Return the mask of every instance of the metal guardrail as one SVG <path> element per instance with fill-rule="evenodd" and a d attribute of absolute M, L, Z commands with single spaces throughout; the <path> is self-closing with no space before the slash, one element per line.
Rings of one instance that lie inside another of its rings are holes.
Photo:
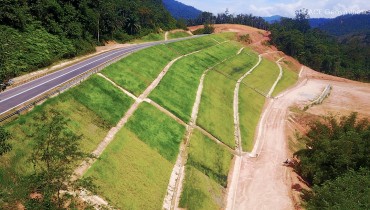
<path fill-rule="evenodd" d="M 97 66 L 63 83 L 36 97 L 30 101 L 25 105 L 26 104 L 21 104 L 9 111 L 1 116 L 0 121 L 1 122 L 7 120 L 16 115 L 20 115 L 22 112 L 27 110 L 41 102 L 53 96 L 61 93 L 80 83 L 85 80 L 93 74 L 94 74 L 100 71 L 111 64 L 116 62 L 132 53 L 135 50 L 132 50 L 123 55 L 120 55 Z"/>

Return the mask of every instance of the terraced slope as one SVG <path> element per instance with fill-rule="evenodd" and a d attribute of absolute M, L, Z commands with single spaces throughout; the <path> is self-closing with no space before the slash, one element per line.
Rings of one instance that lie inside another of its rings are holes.
<path fill-rule="evenodd" d="M 7 129 L 16 134 L 14 138 L 23 140 L 16 143 L 13 151 L 0 160 L 6 167 L 0 169 L 0 187 L 15 186 L 14 180 L 30 172 L 30 166 L 26 161 L 31 147 L 34 128 L 34 117 L 53 108 L 60 110 L 70 119 L 70 129 L 77 134 L 85 135 L 82 145 L 84 151 L 91 152 L 108 137 L 112 140 L 102 149 L 100 158 L 95 162 L 84 176 L 95 177 L 100 188 L 98 195 L 114 207 L 122 209 L 162 209 L 167 187 L 171 184 L 173 171 L 177 166 L 179 156 L 184 155 L 180 165 L 185 166 L 184 180 L 176 180 L 180 199 L 178 207 L 192 209 L 216 209 L 225 208 L 224 200 L 231 161 L 236 152 L 233 104 L 234 89 L 238 79 L 252 68 L 257 62 L 257 54 L 248 49 L 241 50 L 242 45 L 233 41 L 234 37 L 232 33 L 219 34 L 148 48 L 132 54 L 103 70 L 101 76 L 93 76 L 79 85 L 37 107 L 32 111 L 7 125 Z M 252 147 L 254 134 L 267 93 L 276 79 L 279 71 L 275 63 L 264 59 L 256 69 L 241 82 L 239 100 L 240 124 L 243 148 L 246 152 Z M 284 76 L 275 90 L 274 95 L 293 84 L 296 74 L 284 68 Z M 202 90 L 197 121 L 191 124 L 191 118 L 198 89 Z M 199 89 L 200 79 L 204 73 L 203 88 Z M 155 90 L 146 92 L 151 85 Z M 152 85 L 159 78 L 159 85 Z M 168 69 L 164 69 L 166 65 L 173 63 Z M 178 200 L 171 205 L 177 205 Z"/>

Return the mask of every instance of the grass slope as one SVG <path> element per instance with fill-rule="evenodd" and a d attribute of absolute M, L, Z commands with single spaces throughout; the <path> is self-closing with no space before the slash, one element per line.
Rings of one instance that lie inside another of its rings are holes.
<path fill-rule="evenodd" d="M 179 124 L 174 120 L 147 103 L 143 103 L 131 118 L 126 126 L 129 130 L 136 134 L 140 140 L 144 142 L 168 160 L 172 162 L 175 162 L 177 155 L 179 151 L 179 146 L 181 142 L 183 136 L 185 132 L 185 127 Z"/>
<path fill-rule="evenodd" d="M 228 151 L 207 137 L 203 135 L 199 130 L 195 130 L 191 139 L 190 144 L 189 153 L 188 164 L 196 168 L 203 173 L 217 182 L 221 185 L 225 187 L 227 186 L 227 178 L 230 166 L 230 163 L 232 158 L 232 154 Z"/>
<path fill-rule="evenodd" d="M 169 62 L 173 59 L 178 56 L 176 53 L 170 50 L 164 45 L 159 45 L 136 52 L 118 62 L 111 65 L 104 69 L 102 73 L 119 85 L 125 88 L 133 93 L 137 96 L 141 94 L 150 84 L 158 75 Z"/>
<path fill-rule="evenodd" d="M 92 75 L 86 82 L 84 82 L 74 89 L 71 95 L 78 101 L 94 112 L 100 117 L 106 121 L 112 126 L 116 125 L 118 122 L 133 103 L 132 99 L 123 93 L 109 82 L 103 78 L 96 75 Z"/>
<path fill-rule="evenodd" d="M 168 182 L 172 170 L 173 164 L 168 161 L 144 143 L 133 133 L 126 128 L 122 128 L 117 135 L 111 144 L 106 148 L 101 157 L 89 170 L 85 176 L 92 176 L 96 178 L 96 182 L 100 188 L 101 195 L 110 201 L 116 207 L 120 209 L 161 209 L 163 200 L 165 195 Z"/>
<path fill-rule="evenodd" d="M 246 50 L 239 55 L 218 66 L 207 74 L 204 81 L 204 86 L 198 117 L 198 124 L 210 132 L 226 144 L 233 148 L 235 145 L 234 135 L 233 106 L 233 98 L 236 81 L 256 63 L 257 59 L 257 55 L 248 50 Z M 226 74 L 226 76 L 219 73 L 220 72 Z"/>
<path fill-rule="evenodd" d="M 213 180 L 208 177 L 193 167 L 187 166 L 185 175 L 184 186 L 179 205 L 180 208 L 185 208 L 189 210 L 201 210 L 220 209 L 224 208 L 223 199 L 224 189 L 218 184 Z"/>
<path fill-rule="evenodd" d="M 259 66 L 253 71 L 251 75 L 246 77 L 243 81 L 245 83 L 261 92 L 265 94 L 267 94 L 276 80 L 280 72 L 278 66 L 273 62 L 266 59 L 263 59 Z"/>
<path fill-rule="evenodd" d="M 82 150 L 86 152 L 92 152 L 98 144 L 105 136 L 112 124 L 116 123 L 118 117 L 121 117 L 128 107 L 133 101 L 125 95 L 101 78 L 94 76 L 79 85 L 54 98 L 51 98 L 41 105 L 35 107 L 32 111 L 5 125 L 5 127 L 13 136 L 12 144 L 13 150 L 0 158 L 1 169 L 0 167 L 0 186 L 5 188 L 7 187 L 12 188 L 19 184 L 19 180 L 24 176 L 29 175 L 33 168 L 28 160 L 32 151 L 33 137 L 35 133 L 35 116 L 39 116 L 42 113 L 50 111 L 52 108 L 61 111 L 65 117 L 70 119 L 68 126 L 72 131 L 78 135 L 83 135 L 83 139 L 81 143 Z"/>
<path fill-rule="evenodd" d="M 188 122 L 190 118 L 192 107 L 194 103 L 197 89 L 199 84 L 199 80 L 203 72 L 210 67 L 231 56 L 237 52 L 238 48 L 235 44 L 227 43 L 214 46 L 206 49 L 198 53 L 190 55 L 180 60 L 173 65 L 156 89 L 151 93 L 149 97 L 169 110 L 186 122 Z"/>
<path fill-rule="evenodd" d="M 283 75 L 281 79 L 278 83 L 274 91 L 273 92 L 272 96 L 276 96 L 282 92 L 286 89 L 292 86 L 297 82 L 298 78 L 298 77 L 297 73 L 288 68 L 284 67 L 283 68 Z"/>
<path fill-rule="evenodd" d="M 164 38 L 164 33 L 149 33 L 149 34 L 144 36 L 139 39 L 136 39 L 129 43 L 139 43 L 148 42 L 159 41 L 164 40 L 165 36 Z"/>
<path fill-rule="evenodd" d="M 191 35 L 184 31 L 178 31 L 176 32 L 172 32 L 168 33 L 168 38 L 171 39 L 181 38 L 185 37 L 189 37 Z"/>
<path fill-rule="evenodd" d="M 240 129 L 242 140 L 242 145 L 243 151 L 250 151 L 253 149 L 255 132 L 257 126 L 261 115 L 265 100 L 265 97 L 259 94 L 258 93 L 242 84 L 241 84 L 240 88 L 239 99 L 239 111 Z M 247 76 L 248 77 L 254 74 Z"/>

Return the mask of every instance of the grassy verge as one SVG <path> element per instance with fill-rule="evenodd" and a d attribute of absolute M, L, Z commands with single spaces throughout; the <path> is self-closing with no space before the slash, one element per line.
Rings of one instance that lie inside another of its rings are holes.
<path fill-rule="evenodd" d="M 179 206 L 181 208 L 192 210 L 199 210 L 220 209 L 224 209 L 223 198 L 224 190 L 221 186 L 211 179 L 196 169 L 190 166 L 186 166 L 186 172 L 185 177 L 184 186 Z"/>
<path fill-rule="evenodd" d="M 133 102 L 133 100 L 111 84 L 111 83 L 104 79 L 96 75 L 92 75 L 87 81 L 82 83 L 76 88 L 75 88 L 71 94 L 74 98 L 89 109 L 96 113 L 100 117 L 106 121 L 112 126 L 116 125 Z"/>
<path fill-rule="evenodd" d="M 116 207 L 120 209 L 161 209 L 167 186 L 171 173 L 173 165 L 154 150 L 144 143 L 133 133 L 126 128 L 122 128 L 117 135 L 111 144 L 106 148 L 101 157 L 89 170 L 85 176 L 91 176 L 95 177 L 97 183 L 100 188 L 101 195 L 112 203 Z"/>
<path fill-rule="evenodd" d="M 207 74 L 204 81 L 204 89 L 203 89 L 198 118 L 198 124 L 210 132 L 215 136 L 226 144 L 233 148 L 235 146 L 234 133 L 233 98 L 235 85 L 237 80 L 255 64 L 257 60 L 257 55 L 247 50 L 246 49 L 243 53 L 233 58 L 218 66 Z M 219 72 L 226 74 L 227 76 L 222 75 Z"/>
<path fill-rule="evenodd" d="M 225 187 L 227 186 L 227 178 L 230 166 L 232 155 L 227 150 L 220 146 L 197 130 L 195 130 L 191 139 L 189 153 L 188 164 L 194 167 L 221 185 Z"/>
<path fill-rule="evenodd" d="M 253 149 L 255 132 L 257 126 L 261 115 L 265 100 L 263 96 L 251 89 L 242 84 L 241 84 L 240 88 L 239 99 L 239 112 L 240 128 L 242 140 L 242 147 L 244 151 L 250 151 Z M 253 75 L 249 75 L 248 77 Z"/>
<path fill-rule="evenodd" d="M 280 93 L 284 91 L 286 89 L 292 86 L 297 82 L 298 78 L 298 77 L 297 73 L 285 67 L 283 67 L 283 76 L 277 85 L 272 95 L 273 96 L 275 97 L 276 96 Z"/>
<path fill-rule="evenodd" d="M 280 72 L 278 66 L 273 62 L 266 59 L 263 59 L 259 66 L 253 71 L 251 75 L 246 77 L 243 81 L 243 82 L 252 87 L 265 94 L 267 94 L 276 80 Z"/>
<path fill-rule="evenodd" d="M 172 32 L 168 33 L 168 38 L 171 39 L 179 38 L 188 37 L 191 35 L 184 31 L 179 31 L 177 32 Z"/>
<path fill-rule="evenodd" d="M 121 86 L 127 89 L 136 95 L 140 95 L 150 84 L 158 75 L 169 62 L 173 59 L 178 56 L 176 53 L 170 50 L 164 45 L 159 45 L 153 47 L 142 50 L 134 53 L 122 60 L 109 66 L 102 71 L 102 73 L 111 79 L 116 83 Z"/>
<path fill-rule="evenodd" d="M 226 43 L 208 48 L 198 53 L 185 57 L 174 64 L 158 86 L 151 94 L 149 97 L 169 110 L 186 122 L 188 122 L 190 118 L 192 107 L 194 103 L 197 89 L 199 84 L 199 80 L 203 72 L 210 67 L 231 56 L 237 52 L 238 48 L 235 44 L 227 43 Z"/>
<path fill-rule="evenodd" d="M 159 41 L 164 40 L 164 33 L 149 33 L 148 35 L 144 36 L 139 39 L 137 39 L 129 43 L 141 43 L 146 42 Z"/>
<path fill-rule="evenodd" d="M 175 162 L 177 155 L 179 151 L 179 146 L 183 136 L 185 132 L 185 127 L 179 124 L 174 120 L 147 103 L 143 103 L 135 113 L 130 120 L 126 126 L 129 130 L 136 134 L 140 140 L 144 142 L 168 160 L 172 162 Z"/>

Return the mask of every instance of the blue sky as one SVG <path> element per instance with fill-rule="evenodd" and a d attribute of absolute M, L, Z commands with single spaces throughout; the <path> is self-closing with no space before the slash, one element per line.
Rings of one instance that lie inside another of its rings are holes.
<path fill-rule="evenodd" d="M 176 0 L 189 5 L 190 5 L 204 11 L 209 11 L 216 14 L 225 11 L 227 7 L 230 12 L 235 14 L 242 13 L 250 14 L 251 13 L 258 16 L 265 16 L 280 15 L 288 17 L 293 17 L 297 9 L 305 8 L 310 10 L 310 16 L 314 18 L 321 17 L 330 18 L 349 13 L 359 13 L 370 9 L 370 0 Z"/>

